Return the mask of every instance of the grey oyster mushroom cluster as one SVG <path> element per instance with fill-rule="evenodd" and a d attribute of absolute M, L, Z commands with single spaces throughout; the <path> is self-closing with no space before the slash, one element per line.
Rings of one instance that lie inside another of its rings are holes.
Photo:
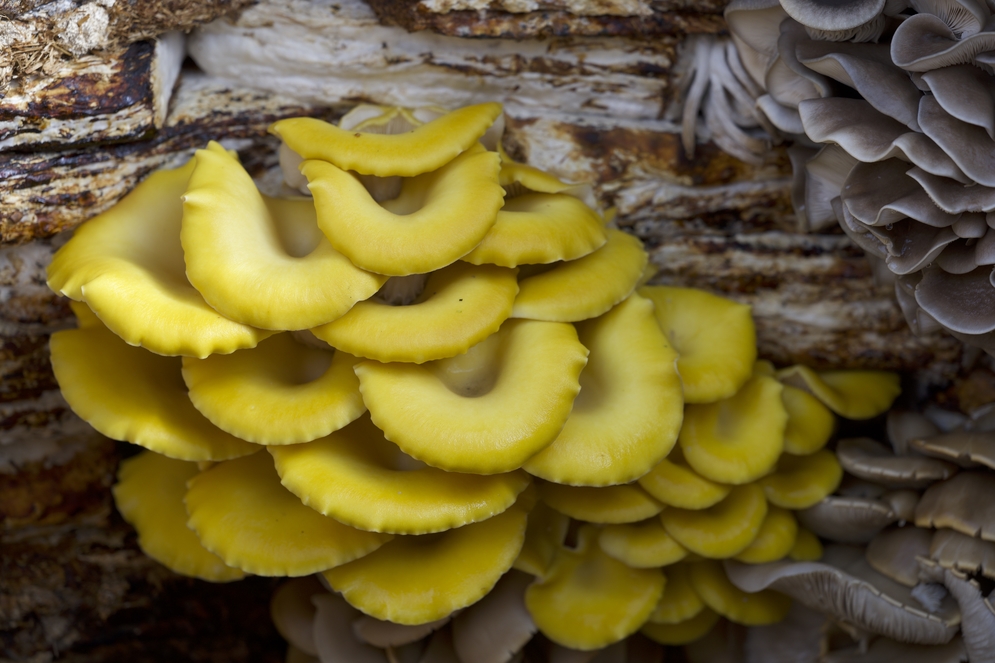
<path fill-rule="evenodd" d="M 967 343 L 995 353 L 995 61 L 995 2 L 982 0 L 733 0 L 725 14 L 743 66 L 762 91 L 754 107 L 772 127 L 794 139 L 790 152 L 796 177 L 792 197 L 802 229 L 819 230 L 838 224 L 868 254 L 881 261 L 895 280 L 899 303 L 913 331 L 920 334 L 944 328 Z"/>
<path fill-rule="evenodd" d="M 804 526 L 830 542 L 819 562 L 779 562 L 751 566 L 727 560 L 726 570 L 730 580 L 745 592 L 776 589 L 808 608 L 825 613 L 857 643 L 852 648 L 825 655 L 824 661 L 887 661 L 915 651 L 915 661 L 995 663 L 995 499 L 995 402 L 963 418 L 939 410 L 928 414 L 892 411 L 887 419 L 889 446 L 868 438 L 840 440 L 836 452 L 846 474 L 838 492 L 797 516 Z"/>

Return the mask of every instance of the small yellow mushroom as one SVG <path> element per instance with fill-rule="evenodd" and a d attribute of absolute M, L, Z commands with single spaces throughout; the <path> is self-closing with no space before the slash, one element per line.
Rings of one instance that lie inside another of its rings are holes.
<path fill-rule="evenodd" d="M 649 618 L 648 622 L 660 624 L 679 624 L 692 618 L 707 608 L 702 600 L 695 592 L 690 579 L 690 564 L 680 563 L 666 570 L 667 580 L 663 595 Z"/>
<path fill-rule="evenodd" d="M 726 498 L 714 506 L 701 510 L 687 510 L 668 507 L 660 515 L 661 521 L 668 534 L 685 548 L 706 558 L 727 558 L 738 554 L 747 548 L 756 538 L 759 533 L 768 510 L 762 487 L 753 484 L 734 487 Z"/>
<path fill-rule="evenodd" d="M 682 560 L 688 555 L 688 551 L 669 535 L 658 518 L 652 518 L 638 523 L 609 525 L 603 528 L 599 536 L 599 545 L 606 554 L 634 568 L 650 568 L 667 566 Z"/>
<path fill-rule="evenodd" d="M 691 567 L 690 572 L 691 582 L 695 592 L 709 608 L 733 622 L 747 626 L 760 626 L 779 622 L 786 616 L 791 606 L 791 598 L 773 590 L 764 590 L 754 593 L 748 593 L 737 588 L 728 578 L 720 562 L 709 560 L 695 563 Z"/>
<path fill-rule="evenodd" d="M 539 501 L 529 515 L 525 541 L 517 559 L 514 563 L 514 568 L 537 577 L 545 576 L 558 550 L 562 546 L 569 528 L 570 518 Z"/>
<path fill-rule="evenodd" d="M 797 521 L 790 511 L 769 504 L 767 513 L 756 537 L 747 548 L 733 558 L 747 563 L 756 564 L 777 561 L 789 555 L 794 548 L 797 538 L 799 529 Z"/>
<path fill-rule="evenodd" d="M 783 385 L 782 401 L 788 416 L 784 439 L 784 452 L 796 455 L 808 455 L 822 449 L 829 440 L 835 428 L 836 422 L 832 412 L 816 398 L 806 391 L 787 385 Z"/>
<path fill-rule="evenodd" d="M 851 419 L 868 419 L 886 412 L 900 392 L 899 376 L 895 373 L 879 371 L 833 371 L 817 372 L 807 367 L 798 365 L 777 372 L 777 378 L 784 383 L 809 392 L 838 415 Z"/>
<path fill-rule="evenodd" d="M 796 456 L 786 453 L 778 460 L 776 471 L 760 480 L 767 498 L 772 504 L 789 509 L 807 509 L 835 491 L 842 479 L 843 471 L 834 453 L 824 449 L 805 456 Z"/>
<path fill-rule="evenodd" d="M 638 480 L 640 485 L 652 495 L 666 505 L 692 510 L 708 508 L 719 502 L 727 496 L 732 487 L 727 485 L 711 481 L 698 474 L 685 462 L 679 446 L 673 449 L 670 454 L 645 475 Z"/>
<path fill-rule="evenodd" d="M 709 633 L 720 619 L 720 615 L 712 610 L 706 607 L 689 619 L 675 624 L 657 623 L 646 623 L 639 632 L 656 642 L 665 645 L 685 645 L 700 639 Z"/>
<path fill-rule="evenodd" d="M 577 520 L 594 523 L 613 524 L 637 522 L 658 515 L 664 506 L 636 484 L 627 484 L 601 487 L 573 486 L 545 482 L 541 482 L 538 487 L 543 501 L 553 508 Z"/>
<path fill-rule="evenodd" d="M 789 558 L 795 561 L 817 561 L 823 556 L 823 547 L 818 537 L 809 530 L 799 527 L 795 543 L 788 555 Z"/>

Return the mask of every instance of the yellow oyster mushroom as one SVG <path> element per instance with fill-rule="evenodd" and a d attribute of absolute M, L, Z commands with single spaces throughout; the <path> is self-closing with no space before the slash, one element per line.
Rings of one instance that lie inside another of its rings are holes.
<path fill-rule="evenodd" d="M 685 462 L 679 446 L 673 449 L 668 456 L 659 463 L 648 473 L 638 479 L 639 484 L 654 497 L 667 505 L 685 509 L 702 509 L 710 507 L 719 502 L 727 496 L 732 486 L 714 482 L 699 475 Z"/>
<path fill-rule="evenodd" d="M 279 121 L 270 126 L 270 132 L 281 138 L 288 147 L 305 159 L 319 159 L 333 164 L 343 170 L 351 170 L 364 175 L 412 177 L 439 169 L 475 144 L 502 112 L 501 104 L 491 102 L 462 108 L 401 134 L 373 134 L 355 130 L 346 130 L 314 118 L 293 118 Z"/>
<path fill-rule="evenodd" d="M 266 445 L 295 444 L 322 437 L 347 425 L 366 411 L 353 368 L 358 359 L 348 354 L 308 347 L 296 342 L 288 332 L 268 338 L 254 348 L 227 355 L 213 355 L 205 359 L 183 358 L 183 375 L 192 404 L 216 426 L 242 439 Z"/>
<path fill-rule="evenodd" d="M 720 619 L 720 615 L 714 611 L 706 607 L 694 616 L 684 621 L 675 624 L 657 623 L 647 623 L 640 629 L 641 633 L 657 643 L 665 645 L 685 645 L 700 639 L 709 633 Z"/>
<path fill-rule="evenodd" d="M 581 391 L 561 432 L 553 443 L 527 461 L 523 467 L 530 473 L 553 482 L 574 485 L 601 486 L 628 483 L 647 473 L 671 451 L 680 429 L 683 413 L 680 381 L 675 368 L 676 353 L 668 345 L 653 316 L 652 303 L 635 294 L 603 316 L 577 325 L 580 340 L 590 351 L 589 361 L 580 377 Z"/>
<path fill-rule="evenodd" d="M 666 336 L 678 353 L 677 365 L 684 387 L 685 402 L 695 404 L 708 403 L 733 396 L 751 376 L 756 358 L 756 335 L 750 307 L 697 289 L 660 286 L 645 286 L 638 293 L 654 302 L 656 317 Z"/>
<path fill-rule="evenodd" d="M 470 349 L 466 354 L 425 364 L 362 362 L 355 367 L 363 397 L 375 425 L 407 454 L 435 467 L 451 471 L 491 474 L 517 469 L 529 458 L 550 444 L 562 430 L 581 386 L 578 378 L 587 361 L 588 350 L 580 343 L 573 325 L 529 320 L 508 320 L 497 333 Z"/>
<path fill-rule="evenodd" d="M 369 298 L 384 284 L 385 278 L 357 268 L 322 236 L 297 237 L 296 246 L 289 246 L 282 241 L 280 227 L 288 225 L 283 234 L 294 234 L 298 227 L 317 226 L 316 215 L 311 199 L 266 201 L 237 159 L 213 141 L 206 149 L 196 151 L 196 164 L 183 199 L 183 218 L 180 236 L 184 252 L 187 278 L 213 308 L 230 319 L 257 327 L 276 330 L 300 330 L 326 323 L 343 315 L 357 302 Z"/>
<path fill-rule="evenodd" d="M 334 247 L 362 269 L 392 276 L 426 273 L 451 264 L 473 249 L 493 226 L 505 193 L 498 183 L 498 156 L 479 147 L 467 151 L 437 170 L 404 181 L 396 198 L 378 204 L 356 176 L 324 161 L 306 160 L 301 167 L 313 196 L 319 226 Z"/>
<path fill-rule="evenodd" d="M 218 555 L 229 565 L 257 575 L 272 576 L 303 576 L 343 564 L 368 554 L 394 538 L 390 535 L 357 530 L 310 509 L 281 485 L 270 455 L 264 453 L 218 464 L 190 479 L 185 501 L 189 515 L 188 526 L 195 531 L 203 546 Z"/>
<path fill-rule="evenodd" d="M 806 391 L 787 385 L 783 385 L 782 401 L 788 416 L 784 437 L 784 452 L 796 455 L 808 455 L 822 449 L 829 440 L 835 428 L 836 421 L 831 411 L 816 398 Z"/>
<path fill-rule="evenodd" d="M 601 487 L 573 486 L 544 482 L 540 482 L 539 489 L 542 500 L 554 509 L 577 520 L 602 524 L 633 523 L 653 517 L 661 512 L 664 506 L 636 484 L 627 484 Z"/>
<path fill-rule="evenodd" d="M 816 535 L 809 530 L 799 527 L 795 543 L 788 555 L 789 558 L 795 561 L 816 561 L 822 558 L 823 552 L 823 548 L 822 544 Z"/>
<path fill-rule="evenodd" d="M 131 345 L 139 345 L 158 354 L 203 357 L 213 353 L 227 353 L 252 346 L 272 333 L 227 319 L 211 307 L 187 279 L 180 237 L 183 195 L 196 163 L 192 161 L 181 168 L 154 172 L 112 208 L 78 228 L 73 238 L 56 253 L 48 269 L 48 287 L 74 300 L 87 302 L 107 327 Z"/>
<path fill-rule="evenodd" d="M 122 461 L 118 474 L 118 481 L 112 489 L 116 506 L 126 521 L 137 529 L 139 545 L 145 554 L 177 573 L 213 582 L 226 582 L 242 578 L 245 574 L 242 570 L 227 566 L 221 558 L 204 548 L 193 531 L 186 527 L 187 513 L 183 505 L 187 481 L 198 473 L 197 463 L 173 459 L 148 451 Z"/>
<path fill-rule="evenodd" d="M 756 537 L 751 544 L 734 558 L 740 561 L 752 564 L 757 564 L 776 561 L 784 558 L 793 550 L 797 539 L 799 529 L 797 521 L 790 511 L 769 504 L 767 513 Z"/>
<path fill-rule="evenodd" d="M 805 456 L 797 456 L 785 453 L 778 461 L 775 472 L 759 480 L 769 502 L 783 508 L 797 510 L 811 507 L 836 490 L 842 480 L 843 470 L 834 453 L 824 449 Z"/>
<path fill-rule="evenodd" d="M 319 338 L 333 346 L 355 355 L 383 362 L 409 362 L 420 363 L 459 355 L 497 331 L 510 314 L 518 288 L 514 270 L 488 265 L 479 267 L 458 262 L 429 275 L 422 291 L 410 305 L 392 306 L 377 297 L 358 303 L 340 319 L 310 330 Z"/>
<path fill-rule="evenodd" d="M 637 238 L 615 229 L 606 229 L 607 241 L 601 248 L 579 259 L 557 263 L 550 269 L 521 279 L 512 317 L 565 322 L 575 322 L 602 315 L 633 292 L 648 261 L 648 257 Z"/>
<path fill-rule="evenodd" d="M 754 593 L 748 593 L 737 588 L 728 578 L 720 562 L 709 560 L 691 564 L 690 575 L 692 585 L 696 593 L 709 608 L 735 623 L 747 626 L 763 626 L 781 621 L 787 614 L 791 605 L 791 598 L 773 590 L 764 590 Z"/>
<path fill-rule="evenodd" d="M 659 515 L 666 532 L 685 548 L 706 558 L 726 558 L 734 556 L 746 549 L 757 538 L 768 510 L 762 487 L 753 484 L 734 487 L 726 498 L 714 506 L 704 510 L 687 510 L 668 507 Z"/>
<path fill-rule="evenodd" d="M 516 188 L 534 192 L 547 193 L 563 193 L 579 185 L 565 183 L 553 175 L 534 167 L 512 160 L 499 142 L 497 150 L 501 159 L 500 182 L 505 189 L 514 191 Z"/>
<path fill-rule="evenodd" d="M 663 595 L 649 618 L 648 622 L 660 624 L 680 624 L 694 617 L 707 608 L 702 600 L 695 592 L 690 579 L 690 564 L 681 563 L 675 565 L 666 571 L 667 581 Z"/>
<path fill-rule="evenodd" d="M 608 555 L 634 568 L 643 568 L 664 567 L 675 563 L 688 556 L 688 551 L 667 533 L 657 517 L 636 523 L 608 525 L 602 529 L 598 541 L 601 548 Z"/>
<path fill-rule="evenodd" d="M 809 392 L 838 415 L 851 419 L 868 419 L 886 412 L 901 391 L 899 376 L 895 373 L 880 371 L 854 371 L 850 370 L 817 372 L 805 366 L 796 365 L 777 372 L 777 378 L 784 383 Z"/>
<path fill-rule="evenodd" d="M 545 576 L 557 552 L 564 541 L 569 527 L 570 518 L 539 501 L 529 514 L 524 544 L 513 565 L 515 569 L 540 577 Z"/>
<path fill-rule="evenodd" d="M 348 426 L 324 438 L 300 445 L 269 447 L 284 485 L 307 505 L 321 513 L 360 529 L 401 534 L 421 534 L 441 531 L 487 519 L 508 509 L 530 482 L 528 475 L 520 471 L 483 477 L 446 471 L 426 466 L 404 454 L 373 425 L 368 416 L 363 416 Z"/>
<path fill-rule="evenodd" d="M 223 460 L 255 453 L 261 449 L 258 445 L 239 439 L 216 427 L 193 407 L 181 376 L 181 358 L 165 357 L 129 345 L 102 325 L 86 305 L 74 302 L 72 306 L 79 320 L 80 328 L 55 332 L 50 341 L 52 368 L 64 397 L 74 412 L 106 437 L 128 441 L 172 458 L 191 461 Z"/>
<path fill-rule="evenodd" d="M 633 569 L 605 554 L 597 544 L 598 528 L 590 524 L 580 527 L 576 549 L 561 547 L 547 575 L 530 585 L 526 591 L 525 601 L 530 614 L 541 632 L 555 642 L 566 647 L 588 651 L 607 646 L 628 636 L 645 623 L 663 593 L 665 581 L 664 575 L 657 569 Z"/>
<path fill-rule="evenodd" d="M 493 518 L 441 533 L 398 537 L 373 554 L 325 572 L 324 576 L 332 588 L 341 593 L 349 603 L 368 615 L 400 624 L 422 624 L 440 619 L 483 598 L 512 565 L 522 546 L 526 531 L 527 510 L 518 504 Z"/>
<path fill-rule="evenodd" d="M 771 471 L 783 450 L 784 432 L 788 417 L 781 399 L 782 386 L 777 380 L 764 376 L 754 376 L 733 396 L 714 403 L 687 406 L 679 441 L 684 458 L 697 473 L 713 481 L 729 484 L 744 484 L 755 480 Z"/>

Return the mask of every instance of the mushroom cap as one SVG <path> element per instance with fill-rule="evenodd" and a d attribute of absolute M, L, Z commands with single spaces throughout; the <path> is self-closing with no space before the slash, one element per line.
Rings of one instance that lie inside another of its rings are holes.
<path fill-rule="evenodd" d="M 207 148 L 196 152 L 194 169 L 183 197 L 183 217 L 180 237 L 184 252 L 187 278 L 215 310 L 232 320 L 264 329 L 297 330 L 313 327 L 340 317 L 356 303 L 373 296 L 386 280 L 383 276 L 358 269 L 318 233 L 312 232 L 292 243 L 283 243 L 277 227 L 284 226 L 286 235 L 299 235 L 298 227 L 317 228 L 314 206 L 310 199 L 285 200 L 265 199 L 239 161 L 216 142 L 211 142 Z"/>
<path fill-rule="evenodd" d="M 279 633 L 292 646 L 309 656 L 317 656 L 317 651 L 314 636 L 314 625 L 316 609 L 312 601 L 312 596 L 325 593 L 325 589 L 313 575 L 300 578 L 294 578 L 281 584 L 273 594 L 270 603 L 270 615 L 273 623 Z"/>
<path fill-rule="evenodd" d="M 479 147 L 467 151 L 437 170 L 404 181 L 397 197 L 382 204 L 375 201 L 356 176 L 324 161 L 305 161 L 300 170 L 307 177 L 317 213 L 317 223 L 334 248 L 349 258 L 356 266 L 371 272 L 395 276 L 431 272 L 454 262 L 474 248 L 493 226 L 505 192 L 498 183 L 498 156 Z"/>
<path fill-rule="evenodd" d="M 995 494 L 995 473 L 984 471 L 968 471 L 959 473 L 950 479 L 934 484 L 927 489 L 917 505 L 915 515 L 915 523 L 917 527 L 949 528 L 967 535 L 995 542 L 995 500 L 988 499 Z"/>
<path fill-rule="evenodd" d="M 505 200 L 494 224 L 478 245 L 460 260 L 474 264 L 490 264 L 513 267 L 523 264 L 546 264 L 558 261 L 571 261 L 592 253 L 606 243 L 607 239 L 602 220 L 597 213 L 575 197 L 560 193 L 539 193 L 531 192 Z"/>
<path fill-rule="evenodd" d="M 193 461 L 224 460 L 254 453 L 260 450 L 259 446 L 237 438 L 216 427 L 193 407 L 181 378 L 181 360 L 176 357 L 164 357 L 129 345 L 103 326 L 84 304 L 74 304 L 73 308 L 79 320 L 80 328 L 56 332 L 51 336 L 50 345 L 52 368 L 64 397 L 74 412 L 102 434 L 114 439 L 125 440 L 172 458 Z"/>
<path fill-rule="evenodd" d="M 562 193 L 570 190 L 579 185 L 567 184 L 551 174 L 534 167 L 513 160 L 499 143 L 496 148 L 501 159 L 500 184 L 507 190 L 513 190 L 517 187 L 527 191 L 543 193 Z"/>
<path fill-rule="evenodd" d="M 392 306 L 376 297 L 358 303 L 341 318 L 310 330 L 318 337 L 335 347 L 359 356 L 383 362 L 409 362 L 420 363 L 459 355 L 496 332 L 510 313 L 519 288 L 514 270 L 489 265 L 475 266 L 458 262 L 428 275 L 422 291 L 410 305 Z"/>
<path fill-rule="evenodd" d="M 960 626 L 968 661 L 974 662 L 990 660 L 995 649 L 995 610 L 990 597 L 985 597 L 978 582 L 957 571 L 943 568 L 933 562 L 924 560 L 922 564 L 921 575 L 924 581 L 940 582 L 958 604 L 962 618 Z"/>
<path fill-rule="evenodd" d="M 640 239 L 616 229 L 606 228 L 607 241 L 601 248 L 581 258 L 556 264 L 549 270 L 520 280 L 512 317 L 565 322 L 575 322 L 602 315 L 631 295 L 637 285 L 648 260 Z"/>
<path fill-rule="evenodd" d="M 781 396 L 784 407 L 788 414 L 784 437 L 784 452 L 796 455 L 806 455 L 814 453 L 823 448 L 832 435 L 837 422 L 831 411 L 816 398 L 806 391 L 787 385 L 783 385 L 783 390 Z"/>
<path fill-rule="evenodd" d="M 213 355 L 204 359 L 184 358 L 182 372 L 192 404 L 216 426 L 242 439 L 261 444 L 296 444 L 322 437 L 358 418 L 366 411 L 353 368 L 359 359 L 343 352 L 331 352 L 296 343 L 288 332 L 270 337 L 254 348 L 227 355 Z"/>
<path fill-rule="evenodd" d="M 676 624 L 668 624 L 648 622 L 641 627 L 640 632 L 655 642 L 665 645 L 684 645 L 695 641 L 703 637 L 713 629 L 720 618 L 719 614 L 706 607 L 691 618 Z"/>
<path fill-rule="evenodd" d="M 653 518 L 637 523 L 608 525 L 601 530 L 598 541 L 601 548 L 608 555 L 634 568 L 650 568 L 667 566 L 679 561 L 687 556 L 688 552 L 667 533 L 658 518 Z"/>
<path fill-rule="evenodd" d="M 213 582 L 226 582 L 242 578 L 245 574 L 242 570 L 227 566 L 221 558 L 203 547 L 194 532 L 186 527 L 187 515 L 182 503 L 187 481 L 198 473 L 196 463 L 173 459 L 147 451 L 121 461 L 117 482 L 112 489 L 116 506 L 126 521 L 138 531 L 138 543 L 144 553 L 177 573 Z"/>
<path fill-rule="evenodd" d="M 397 537 L 377 551 L 350 563 L 330 569 L 323 574 L 332 588 L 340 592 L 349 603 L 368 615 L 401 624 L 422 624 L 440 619 L 483 598 L 505 572 L 510 569 L 522 546 L 526 530 L 527 510 L 521 505 L 514 505 L 502 513 L 486 520 L 435 534 Z"/>
<path fill-rule="evenodd" d="M 653 517 L 663 511 L 663 505 L 635 483 L 600 487 L 582 486 L 573 486 L 541 481 L 538 485 L 542 500 L 554 509 L 577 520 L 601 524 L 612 524 L 633 523 Z"/>
<path fill-rule="evenodd" d="M 832 493 L 839 486 L 843 476 L 843 471 L 836 457 L 832 452 L 823 449 L 807 456 L 796 456 L 786 453 L 781 456 L 773 473 L 761 479 L 759 483 L 763 486 L 766 497 L 772 504 L 789 509 L 803 509 L 813 506 Z"/>
<path fill-rule="evenodd" d="M 539 501 L 529 515 L 524 545 L 514 564 L 514 569 L 542 578 L 547 572 L 557 552 L 564 542 L 569 528 L 570 518 Z"/>
<path fill-rule="evenodd" d="M 779 560 L 789 555 L 794 548 L 799 528 L 796 520 L 790 511 L 770 504 L 758 534 L 748 547 L 734 557 L 738 560 L 747 563 L 764 563 Z"/>
<path fill-rule="evenodd" d="M 761 488 L 753 483 L 734 487 L 726 498 L 714 506 L 701 510 L 689 510 L 667 507 L 659 516 L 667 533 L 686 549 L 707 558 L 726 558 L 739 554 L 755 540 L 760 531 L 768 510 L 768 505 Z"/>
<path fill-rule="evenodd" d="M 789 558 L 795 561 L 817 561 L 823 556 L 823 547 L 821 542 L 818 537 L 809 530 L 799 526 L 796 538 L 795 543 L 788 555 Z"/>
<path fill-rule="evenodd" d="M 960 465 L 967 467 L 982 465 L 995 469 L 995 433 L 988 431 L 974 431 L 957 430 L 949 432 L 925 437 L 912 438 L 909 443 L 914 450 L 929 456 L 947 459 Z"/>
<path fill-rule="evenodd" d="M 873 19 L 883 11 L 886 0 L 781 0 L 780 4 L 788 15 L 807 27 L 828 31 L 839 31 L 853 29 Z"/>
<path fill-rule="evenodd" d="M 879 499 L 853 496 L 828 496 L 813 506 L 797 512 L 797 516 L 801 525 L 823 538 L 846 543 L 865 543 L 870 541 L 877 532 L 899 519 L 889 504 Z"/>
<path fill-rule="evenodd" d="M 633 569 L 605 554 L 597 544 L 598 528 L 585 524 L 579 530 L 577 548 L 561 547 L 547 575 L 527 587 L 525 598 L 527 607 L 540 631 L 556 643 L 575 649 L 588 651 L 604 647 L 625 638 L 644 624 L 662 595 L 666 579 L 658 569 Z"/>
<path fill-rule="evenodd" d="M 935 530 L 930 544 L 928 556 L 937 562 L 940 566 L 971 574 L 979 573 L 988 578 L 995 579 L 995 543 L 986 541 L 951 530 L 945 529 Z"/>
<path fill-rule="evenodd" d="M 756 357 L 756 335 L 750 307 L 700 290 L 665 286 L 647 286 L 639 289 L 639 294 L 654 302 L 656 318 L 668 340 L 678 353 L 677 367 L 683 383 L 685 403 L 708 403 L 733 396 L 751 376 Z"/>
<path fill-rule="evenodd" d="M 527 461 L 523 467 L 531 474 L 557 483 L 598 486 L 627 483 L 645 474 L 671 451 L 680 430 L 683 412 L 680 380 L 675 368 L 676 353 L 668 345 L 653 316 L 652 303 L 635 294 L 601 317 L 577 325 L 580 342 L 591 351 L 588 362 L 580 377 L 581 391 L 559 436 L 547 447 Z"/>
<path fill-rule="evenodd" d="M 865 556 L 869 565 L 878 572 L 907 587 L 913 587 L 920 582 L 917 557 L 928 557 L 934 533 L 929 530 L 909 526 L 888 528 L 878 533 L 869 543 L 865 551 Z"/>
<path fill-rule="evenodd" d="M 817 372 L 805 366 L 795 366 L 778 371 L 777 378 L 785 383 L 807 391 L 820 400 L 835 413 L 850 419 L 867 419 L 886 412 L 900 392 L 899 376 L 895 373 L 880 371 L 833 371 Z"/>
<path fill-rule="evenodd" d="M 739 485 L 754 481 L 771 471 L 783 450 L 783 438 L 788 416 L 781 399 L 782 386 L 776 379 L 762 375 L 753 376 L 734 396 L 713 403 L 687 406 L 678 441 L 685 459 L 698 474 L 716 482 Z"/>
<path fill-rule="evenodd" d="M 456 616 L 453 621 L 452 630 L 453 645 L 460 661 L 472 661 L 476 663 L 507 663 L 530 640 L 537 629 L 525 605 L 524 597 L 527 586 L 532 582 L 532 576 L 513 570 L 505 574 L 485 597 Z"/>
<path fill-rule="evenodd" d="M 760 626 L 779 622 L 786 616 L 791 606 L 791 599 L 783 594 L 767 589 L 751 592 L 744 591 L 731 582 L 720 562 L 712 560 L 707 560 L 690 564 L 690 578 L 693 589 L 707 607 L 735 623 L 750 626 Z"/>
<path fill-rule="evenodd" d="M 581 388 L 579 377 L 587 362 L 588 350 L 580 342 L 572 324 L 527 320 L 508 320 L 497 333 L 458 356 L 421 365 L 364 361 L 355 366 L 361 391 L 374 423 L 407 454 L 428 464 L 450 471 L 489 474 L 514 470 L 551 443 L 561 431 Z"/>
<path fill-rule="evenodd" d="M 686 463 L 679 447 L 675 447 L 668 456 L 659 463 L 648 473 L 638 479 L 640 485 L 648 492 L 666 505 L 687 509 L 704 509 L 716 504 L 727 496 L 732 487 L 728 485 L 714 482 L 699 475 Z"/>
<path fill-rule="evenodd" d="M 665 624 L 679 624 L 692 618 L 707 608 L 704 603 L 694 590 L 691 580 L 690 571 L 690 564 L 680 563 L 670 568 L 665 572 L 666 582 L 663 594 L 649 618 L 648 623 Z"/>
<path fill-rule="evenodd" d="M 189 480 L 185 501 L 189 517 L 187 525 L 196 532 L 204 547 L 218 555 L 228 564 L 257 575 L 272 576 L 299 576 L 313 573 L 345 563 L 372 552 L 391 539 L 390 535 L 358 530 L 324 516 L 302 504 L 298 498 L 281 486 L 270 455 L 261 453 L 215 465 Z"/>
<path fill-rule="evenodd" d="M 855 476 L 892 488 L 923 488 L 935 482 L 949 478 L 957 471 L 957 467 L 949 462 L 921 456 L 897 456 L 886 446 L 869 438 L 852 438 L 838 441 L 836 452 L 837 457 L 844 470 Z"/>
<path fill-rule="evenodd" d="M 397 647 L 427 639 L 430 635 L 450 622 L 452 617 L 448 615 L 438 620 L 416 625 L 405 625 L 379 619 L 366 615 L 361 615 L 352 621 L 351 625 L 353 632 L 357 639 L 379 648 Z"/>
<path fill-rule="evenodd" d="M 908 455 L 910 443 L 915 439 L 932 438 L 940 433 L 939 428 L 923 414 L 918 412 L 892 409 L 888 413 L 886 421 L 887 435 L 889 441 L 895 454 L 900 456 Z"/>
<path fill-rule="evenodd" d="M 364 417 L 322 439 L 303 444 L 269 448 L 284 486 L 309 506 L 319 512 L 360 529 L 401 534 L 421 534 L 440 531 L 487 519 L 509 508 L 530 482 L 528 475 L 520 471 L 483 477 L 446 471 L 420 465 L 387 440 L 368 418 Z"/>
<path fill-rule="evenodd" d="M 335 662 L 362 663 L 389 663 L 385 651 L 362 642 L 356 637 L 351 623 L 362 614 L 346 602 L 340 595 L 330 592 L 326 592 L 313 597 L 313 602 L 316 608 L 316 614 L 314 622 L 314 637 L 320 660 Z"/>
<path fill-rule="evenodd" d="M 213 353 L 227 353 L 252 346 L 272 333 L 226 319 L 211 307 L 187 280 L 182 249 L 179 239 L 182 214 L 182 197 L 195 164 L 192 160 L 182 168 L 154 172 L 112 208 L 77 229 L 73 238 L 57 251 L 48 269 L 48 287 L 74 300 L 86 302 L 112 331 L 131 345 L 140 345 L 158 354 L 203 357 Z"/>
<path fill-rule="evenodd" d="M 343 170 L 351 170 L 364 175 L 412 177 L 438 169 L 472 147 L 502 112 L 501 104 L 490 102 L 466 107 L 456 110 L 403 134 L 383 135 L 343 129 L 314 118 L 292 118 L 279 121 L 270 126 L 269 130 L 305 159 L 320 159 L 331 163 Z"/>

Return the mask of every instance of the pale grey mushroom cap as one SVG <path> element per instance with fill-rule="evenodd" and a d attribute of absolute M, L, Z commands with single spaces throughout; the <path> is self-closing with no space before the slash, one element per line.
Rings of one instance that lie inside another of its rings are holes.
<path fill-rule="evenodd" d="M 879 498 L 891 507 L 898 519 L 899 524 L 914 521 L 916 507 L 920 498 L 920 494 L 916 491 L 909 489 L 904 489 L 887 492 Z"/>
<path fill-rule="evenodd" d="M 845 543 L 868 543 L 881 529 L 899 520 L 889 504 L 879 499 L 844 496 L 828 496 L 812 507 L 795 512 L 799 522 L 818 536 L 834 541 Z"/>
<path fill-rule="evenodd" d="M 869 438 L 852 438 L 838 441 L 836 452 L 840 463 L 845 470 L 855 476 L 893 488 L 923 488 L 937 481 L 949 478 L 957 471 L 957 466 L 949 462 L 922 456 L 897 456 L 886 446 Z"/>
<path fill-rule="evenodd" d="M 979 573 L 988 578 L 995 579 L 995 542 L 986 541 L 948 529 L 939 529 L 933 534 L 929 550 L 928 557 L 944 568 L 948 568 L 970 574 Z"/>
<path fill-rule="evenodd" d="M 937 483 L 927 489 L 917 506 L 915 523 L 917 527 L 949 528 L 967 535 L 995 542 L 995 499 L 991 499 L 995 492 L 995 473 L 984 471 L 964 471 L 945 481 Z"/>
<path fill-rule="evenodd" d="M 352 630 L 357 639 L 378 648 L 396 647 L 422 640 L 449 622 L 451 615 L 435 621 L 417 625 L 404 625 L 377 619 L 368 615 L 361 615 L 351 622 Z"/>
<path fill-rule="evenodd" d="M 316 609 L 311 600 L 314 595 L 322 594 L 326 591 L 313 575 L 289 580 L 284 583 L 275 591 L 270 604 L 270 611 L 273 622 L 281 636 L 302 653 L 311 656 L 316 656 L 318 652 L 315 644 L 313 627 Z"/>
<path fill-rule="evenodd" d="M 961 630 L 969 661 L 973 663 L 995 663 L 995 608 L 989 598 L 983 597 L 978 583 L 957 571 L 943 568 L 939 565 L 928 560 L 922 560 L 921 576 L 924 580 L 942 583 L 957 603 L 961 614 Z"/>
<path fill-rule="evenodd" d="M 917 557 L 929 555 L 933 535 L 931 531 L 911 526 L 889 528 L 877 534 L 870 542 L 865 551 L 866 560 L 873 569 L 898 583 L 911 588 L 919 583 L 919 565 Z"/>
<path fill-rule="evenodd" d="M 317 610 L 314 625 L 315 643 L 321 663 L 389 663 L 383 650 L 376 648 L 358 640 L 352 631 L 351 622 L 362 614 L 350 605 L 339 595 L 329 592 L 315 595 L 312 600 Z"/>
<path fill-rule="evenodd" d="M 980 465 L 995 469 L 995 432 L 989 431 L 958 430 L 938 435 L 917 437 L 910 442 L 911 447 L 920 453 L 933 457 L 946 459 L 965 467 L 976 467 Z"/>
<path fill-rule="evenodd" d="M 819 30 L 830 31 L 850 30 L 867 23 L 882 13 L 886 0 L 814 0 L 781 0 L 781 5 L 790 16 L 803 25 Z"/>
<path fill-rule="evenodd" d="M 532 637 L 537 629 L 525 605 L 524 598 L 526 588 L 534 581 L 533 576 L 513 570 L 502 577 L 492 591 L 480 601 L 464 611 L 454 619 L 452 630 L 455 649 L 461 661 L 468 663 L 508 663 Z"/>
<path fill-rule="evenodd" d="M 893 409 L 888 412 L 886 419 L 886 427 L 887 435 L 893 451 L 897 455 L 905 455 L 909 453 L 909 445 L 912 440 L 932 437 L 940 433 L 939 428 L 923 414 L 915 411 Z"/>

